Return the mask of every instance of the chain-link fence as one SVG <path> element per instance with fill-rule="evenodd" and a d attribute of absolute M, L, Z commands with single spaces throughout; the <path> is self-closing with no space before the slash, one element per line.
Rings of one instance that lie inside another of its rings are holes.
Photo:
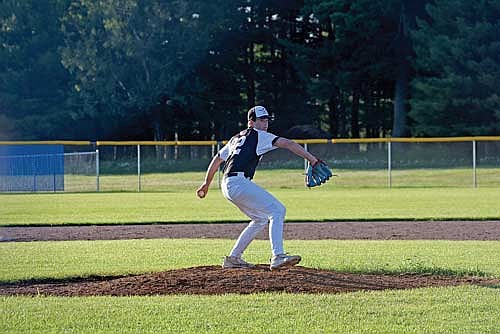
<path fill-rule="evenodd" d="M 464 138 L 390 139 L 386 138 L 351 140 L 296 140 L 310 152 L 326 161 L 338 176 L 331 183 L 336 187 L 500 187 L 500 137 L 469 137 Z M 200 142 L 65 142 L 64 147 L 64 192 L 100 191 L 178 191 L 184 189 L 194 189 L 201 183 L 210 160 L 225 143 L 212 141 Z M 277 149 L 263 156 L 255 177 L 255 182 L 270 183 L 271 187 L 286 188 L 303 186 L 303 171 L 307 165 L 303 159 L 284 149 Z M 221 177 L 220 173 L 213 182 L 216 187 Z"/>

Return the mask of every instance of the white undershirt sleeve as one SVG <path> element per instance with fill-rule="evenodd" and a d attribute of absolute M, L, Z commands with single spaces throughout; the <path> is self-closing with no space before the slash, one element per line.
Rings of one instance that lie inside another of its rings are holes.
<path fill-rule="evenodd" d="M 227 160 L 229 157 L 231 151 L 229 143 L 227 143 L 224 147 L 219 150 L 218 155 L 223 161 L 227 161 Z"/>
<path fill-rule="evenodd" d="M 258 141 L 256 149 L 256 153 L 257 155 L 261 155 L 273 150 L 277 148 L 278 147 L 273 146 L 273 142 L 277 137 L 277 136 L 271 133 L 264 131 L 257 130 L 258 136 Z"/>

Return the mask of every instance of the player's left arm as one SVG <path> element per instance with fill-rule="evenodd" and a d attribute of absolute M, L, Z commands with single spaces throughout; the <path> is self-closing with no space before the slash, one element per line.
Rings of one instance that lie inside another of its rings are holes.
<path fill-rule="evenodd" d="M 280 137 L 275 140 L 273 144 L 273 145 L 280 148 L 284 148 L 301 157 L 307 160 L 308 160 L 311 165 L 315 165 L 318 161 L 319 159 L 307 151 L 300 145 L 293 141 L 289 139 L 281 137 Z"/>

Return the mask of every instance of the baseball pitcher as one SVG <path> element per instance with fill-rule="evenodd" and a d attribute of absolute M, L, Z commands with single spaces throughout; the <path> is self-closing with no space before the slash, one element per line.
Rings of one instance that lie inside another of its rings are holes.
<path fill-rule="evenodd" d="M 207 195 L 210 185 L 221 164 L 225 162 L 221 187 L 224 197 L 236 206 L 251 219 L 247 227 L 242 231 L 229 255 L 224 258 L 222 268 L 251 268 L 256 266 L 243 260 L 242 255 L 250 243 L 265 226 L 269 223 L 269 236 L 272 253 L 270 269 L 274 270 L 299 264 L 301 256 L 286 254 L 283 247 L 283 226 L 285 218 L 286 209 L 283 204 L 267 191 L 252 181 L 257 165 L 264 154 L 277 148 L 284 148 L 309 161 L 310 165 L 314 167 L 324 163 L 308 152 L 300 145 L 288 139 L 267 132 L 269 121 L 269 114 L 264 106 L 255 106 L 248 111 L 248 128 L 235 135 L 214 157 L 208 167 L 204 181 L 197 190 L 198 197 L 203 198 Z M 315 186 L 316 182 L 311 183 L 306 180 L 306 186 Z M 318 180 L 318 185 L 325 182 L 325 180 Z"/>

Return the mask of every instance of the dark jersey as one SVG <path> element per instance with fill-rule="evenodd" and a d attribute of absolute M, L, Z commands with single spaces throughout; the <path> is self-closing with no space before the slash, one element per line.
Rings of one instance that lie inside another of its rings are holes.
<path fill-rule="evenodd" d="M 279 137 L 265 131 L 258 130 L 253 128 L 249 128 L 242 131 L 238 134 L 232 137 L 230 141 L 220 150 L 218 154 L 221 159 L 225 161 L 224 174 L 225 175 L 232 172 L 244 172 L 246 178 L 253 178 L 257 166 L 263 154 L 264 154 L 278 147 L 272 146 Z"/>

